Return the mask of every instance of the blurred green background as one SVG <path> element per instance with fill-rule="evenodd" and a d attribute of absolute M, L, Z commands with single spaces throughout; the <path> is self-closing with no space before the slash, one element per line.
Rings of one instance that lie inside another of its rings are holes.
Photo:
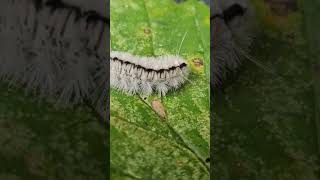
<path fill-rule="evenodd" d="M 319 69 L 315 70 L 319 61 L 319 38 L 319 2 L 314 1 L 292 0 L 282 1 L 260 0 L 254 0 L 253 3 L 256 9 L 259 29 L 251 50 L 252 56 L 275 71 L 275 74 L 271 74 L 258 67 L 249 61 L 244 61 L 243 66 L 223 91 L 216 90 L 214 109 L 215 115 L 215 120 L 212 131 L 212 141 L 213 167 L 212 177 L 218 179 L 225 179 L 294 180 L 312 180 L 319 179 L 319 89 Z"/>

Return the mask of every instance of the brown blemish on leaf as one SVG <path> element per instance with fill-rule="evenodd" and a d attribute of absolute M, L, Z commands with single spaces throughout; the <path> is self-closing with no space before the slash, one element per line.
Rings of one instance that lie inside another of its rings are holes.
<path fill-rule="evenodd" d="M 194 66 L 198 67 L 202 67 L 203 65 L 203 60 L 199 58 L 196 58 L 192 60 L 192 61 L 194 65 Z"/>
<path fill-rule="evenodd" d="M 144 33 L 148 35 L 151 34 L 151 30 L 148 28 L 144 28 Z"/>
<path fill-rule="evenodd" d="M 204 69 L 204 60 L 200 57 L 195 56 L 195 57 L 190 58 L 189 63 L 191 68 L 193 72 L 200 73 L 200 74 L 203 73 Z"/>
<path fill-rule="evenodd" d="M 162 103 L 158 100 L 154 100 L 151 102 L 151 106 L 154 111 L 162 118 L 166 118 L 166 113 L 165 108 Z"/>

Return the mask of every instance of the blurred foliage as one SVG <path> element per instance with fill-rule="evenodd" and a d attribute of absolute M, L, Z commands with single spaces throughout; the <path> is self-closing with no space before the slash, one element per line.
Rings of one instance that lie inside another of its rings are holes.
<path fill-rule="evenodd" d="M 106 151 L 107 147 L 106 130 L 99 122 L 93 112 L 87 107 L 80 107 L 73 109 L 59 109 L 32 96 L 26 95 L 23 91 L 13 88 L 8 88 L 7 85 L 1 84 L 0 89 L 0 130 L 1 134 L 0 139 L 0 180 L 37 180 L 78 179 L 76 180 L 92 179 L 101 180 L 107 177 L 105 170 L 108 165 Z"/>
<path fill-rule="evenodd" d="M 319 109 L 314 108 L 320 103 L 314 98 L 320 94 L 314 91 L 318 77 L 314 76 L 313 69 L 315 63 L 320 58 L 313 58 L 310 54 L 310 42 L 314 39 L 307 36 L 319 36 L 315 34 L 310 35 L 306 30 L 306 19 L 313 15 L 311 22 L 315 23 L 320 18 L 320 13 L 308 13 L 312 5 L 307 6 L 301 1 L 272 1 L 254 0 L 257 10 L 257 16 L 259 21 L 259 27 L 256 39 L 252 48 L 252 54 L 256 59 L 272 69 L 275 73 L 271 74 L 258 67 L 251 62 L 245 60 L 242 67 L 224 91 L 216 90 L 215 115 L 216 119 L 213 126 L 213 145 L 214 162 L 213 173 L 217 179 L 226 179 L 293 180 L 312 180 L 319 179 L 319 154 L 318 133 L 319 129 L 317 125 Z M 288 13 L 277 13 L 277 7 Z M 297 3 L 290 6 L 285 3 Z M 319 29 L 319 25 L 313 28 Z"/>

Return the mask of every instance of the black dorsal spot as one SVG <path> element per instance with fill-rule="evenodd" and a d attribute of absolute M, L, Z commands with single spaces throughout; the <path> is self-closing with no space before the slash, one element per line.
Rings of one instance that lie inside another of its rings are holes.
<path fill-rule="evenodd" d="M 245 14 L 246 11 L 247 10 L 240 5 L 238 4 L 233 4 L 233 5 L 223 11 L 223 14 L 224 20 L 227 24 L 232 21 L 235 17 L 242 16 Z"/>

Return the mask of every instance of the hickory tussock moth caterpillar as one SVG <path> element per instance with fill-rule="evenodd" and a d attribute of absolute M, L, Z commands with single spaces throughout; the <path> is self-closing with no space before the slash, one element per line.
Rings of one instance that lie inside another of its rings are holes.
<path fill-rule="evenodd" d="M 106 14 L 107 11 L 108 13 L 109 7 L 109 0 L 89 0 L 91 1 L 85 0 L 42 0 L 45 2 L 50 2 L 59 1 L 64 3 L 65 4 L 78 7 L 81 11 L 85 12 L 86 11 L 94 11 L 100 15 L 102 16 Z"/>
<path fill-rule="evenodd" d="M 59 105 L 72 105 L 90 101 L 100 113 L 105 113 L 107 104 L 108 93 L 108 70 L 107 56 L 109 49 L 107 46 L 107 40 L 109 28 L 109 24 L 108 17 L 100 15 L 93 9 L 89 12 L 82 11 L 82 8 L 62 3 L 59 1 L 44 1 L 25 0 L 21 1 L 7 0 L 0 1 L 0 80 L 24 88 L 27 92 L 31 92 L 42 97 L 48 97 Z"/>
<path fill-rule="evenodd" d="M 167 92 L 173 89 L 177 89 L 179 87 L 185 82 L 189 72 L 187 67 L 187 63 L 183 59 L 178 56 L 171 56 L 173 55 L 154 57 L 143 57 L 135 56 L 129 53 L 123 52 L 112 51 L 110 55 L 110 68 L 111 66 L 110 75 L 110 82 L 111 86 L 126 93 L 131 94 L 140 94 L 146 96 L 148 96 L 154 92 L 159 94 L 161 96 L 165 96 Z"/>
<path fill-rule="evenodd" d="M 250 4 L 250 0 L 213 0 L 213 11 L 211 11 L 211 21 L 213 25 L 211 40 L 212 44 L 213 56 L 211 75 L 212 83 L 213 87 L 217 87 L 228 77 L 229 73 L 234 71 L 240 66 L 242 58 L 250 61 L 260 68 L 269 73 L 276 75 L 279 75 L 272 68 L 250 56 L 249 54 L 250 47 L 253 41 L 254 33 L 256 26 L 254 17 L 254 11 L 252 5 Z"/>
<path fill-rule="evenodd" d="M 213 0 L 213 11 L 211 11 L 211 20 L 213 27 L 211 30 L 212 38 L 212 42 L 213 62 L 212 60 L 213 67 L 211 71 L 212 82 L 213 86 L 220 85 L 222 81 L 226 79 L 230 71 L 236 70 L 239 66 L 242 59 L 246 58 L 257 64 L 259 63 L 254 60 L 255 59 L 249 58 L 248 53 L 253 37 L 253 11 L 250 5 L 248 0 Z"/>
<path fill-rule="evenodd" d="M 148 96 L 154 93 L 158 93 L 159 96 L 165 96 L 168 91 L 177 89 L 186 81 L 189 74 L 187 63 L 183 58 L 179 57 L 180 51 L 188 32 L 185 32 L 175 55 L 169 55 L 154 57 L 148 57 L 136 56 L 126 52 L 112 51 L 110 49 L 110 83 L 111 87 L 115 88 L 130 95 L 137 94 L 144 96 Z"/>

